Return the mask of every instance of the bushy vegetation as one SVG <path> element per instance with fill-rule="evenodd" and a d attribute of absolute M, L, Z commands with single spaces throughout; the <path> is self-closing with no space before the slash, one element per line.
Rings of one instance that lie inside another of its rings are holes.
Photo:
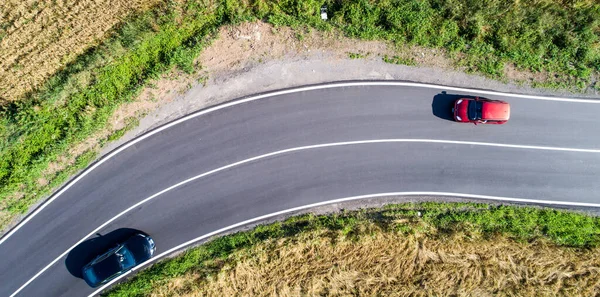
<path fill-rule="evenodd" d="M 429 47 L 445 48 L 452 53 L 461 53 L 465 54 L 460 63 L 470 68 L 494 76 L 502 76 L 506 63 L 514 63 L 518 68 L 533 71 L 545 71 L 567 76 L 569 83 L 584 87 L 589 80 L 591 71 L 600 71 L 600 41 L 599 37 L 600 21 L 600 4 L 589 1 L 512 1 L 496 0 L 474 1 L 425 0 L 405 1 L 345 1 L 333 6 L 332 22 L 350 36 L 368 39 L 384 39 L 399 43 L 406 43 Z"/>
<path fill-rule="evenodd" d="M 175 65 L 192 72 L 192 62 L 220 25 L 258 19 L 263 19 L 277 26 L 312 27 L 321 30 L 339 30 L 350 37 L 390 41 L 394 43 L 442 48 L 455 57 L 458 64 L 493 77 L 502 77 L 505 65 L 510 63 L 523 70 L 548 73 L 552 78 L 549 82 L 559 82 L 582 88 L 589 84 L 591 74 L 600 71 L 600 45 L 599 41 L 600 3 L 590 0 L 509 1 L 503 0 L 388 0 L 379 1 L 357 0 L 346 1 L 288 0 L 216 1 L 184 0 L 164 2 L 152 10 L 123 23 L 111 38 L 96 48 L 83 55 L 47 82 L 45 86 L 26 98 L 0 107 L 0 209 L 12 214 L 25 212 L 30 205 L 66 179 L 69 174 L 84 166 L 95 156 L 89 152 L 65 170 L 49 176 L 43 172 L 49 163 L 66 154 L 72 146 L 106 125 L 106 121 L 118 105 L 131 99 L 147 80 Z M 320 20 L 319 9 L 324 4 L 328 5 L 329 21 Z M 41 176 L 49 182 L 39 183 Z"/>
<path fill-rule="evenodd" d="M 370 209 L 330 215 L 306 215 L 294 217 L 282 222 L 259 226 L 250 231 L 224 236 L 187 251 L 182 255 L 170 260 L 165 260 L 138 274 L 130 281 L 117 286 L 107 296 L 144 296 L 152 292 L 156 285 L 161 284 L 190 272 L 210 275 L 217 272 L 222 263 L 231 255 L 237 251 L 251 248 L 266 241 L 275 242 L 310 232 L 320 231 L 319 234 L 331 235 L 330 242 L 334 243 L 342 237 L 351 239 L 362 234 L 377 239 L 377 233 L 386 232 L 405 235 L 419 233 L 431 240 L 453 239 L 458 234 L 470 241 L 479 241 L 485 243 L 489 238 L 492 243 L 499 235 L 513 241 L 525 243 L 538 241 L 549 242 L 555 246 L 585 250 L 596 248 L 600 245 L 600 219 L 577 213 L 535 208 L 507 206 L 492 206 L 484 204 L 462 203 L 429 203 L 390 205 L 382 209 Z M 377 225 L 375 230 L 364 226 Z"/>

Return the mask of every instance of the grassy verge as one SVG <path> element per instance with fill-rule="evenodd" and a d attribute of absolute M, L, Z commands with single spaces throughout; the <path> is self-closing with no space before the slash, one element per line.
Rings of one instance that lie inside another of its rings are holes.
<path fill-rule="evenodd" d="M 600 219 L 580 214 L 546 209 L 465 203 L 420 203 L 391 205 L 381 209 L 372 209 L 329 215 L 302 215 L 277 223 L 259 226 L 250 231 L 237 233 L 215 239 L 174 258 L 160 262 L 110 291 L 106 296 L 127 296 L 207 294 L 232 293 L 256 295 L 275 288 L 285 296 L 284 288 L 275 284 L 296 279 L 296 283 L 289 283 L 290 292 L 315 293 L 313 280 L 320 279 L 323 285 L 317 293 L 334 289 L 331 272 L 335 271 L 342 280 L 356 280 L 356 286 L 370 278 L 360 289 L 367 295 L 396 292 L 402 287 L 408 291 L 438 293 L 459 293 L 461 289 L 473 290 L 479 288 L 484 292 L 513 277 L 493 294 L 514 293 L 521 289 L 531 292 L 592 292 L 600 276 L 595 272 L 600 266 L 600 259 L 597 255 L 600 242 Z M 375 267 L 391 261 L 402 267 L 392 265 L 384 275 L 368 274 Z M 444 271 L 445 284 L 437 292 L 433 271 Z M 568 274 L 563 267 L 577 267 L 588 274 Z M 563 274 L 559 279 L 540 280 L 544 275 Z M 262 284 L 248 281 L 249 275 L 262 279 Z M 407 275 L 401 276 L 412 262 L 415 266 Z M 496 284 L 488 284 L 485 275 L 498 277 L 491 280 Z M 321 263 L 319 269 L 310 270 L 317 262 Z M 367 291 L 381 285 L 380 291 Z M 387 251 L 376 258 L 377 251 Z M 367 266 L 350 268 L 358 263 Z M 486 258 L 486 252 L 497 253 Z M 331 281 L 322 281 L 326 275 Z M 269 275 L 271 269 L 278 273 Z M 261 278 L 267 273 L 271 278 Z M 256 291 L 249 291 L 254 284 Z M 475 277 L 483 272 L 484 277 Z M 374 248 L 364 250 L 365 246 Z M 538 267 L 536 263 L 545 263 Z"/>
<path fill-rule="evenodd" d="M 46 82 L 46 86 L 22 100 L 0 107 L 0 222 L 2 229 L 17 215 L 25 212 L 33 204 L 94 157 L 94 151 L 76 152 L 72 148 L 107 125 L 107 120 L 116 108 L 134 97 L 147 80 L 175 66 L 189 72 L 194 70 L 194 60 L 219 26 L 249 20 L 263 19 L 275 25 L 341 31 L 349 37 L 445 49 L 458 65 L 500 79 L 507 65 L 545 75 L 544 84 L 583 88 L 590 83 L 591 75 L 600 71 L 600 50 L 598 34 L 600 19 L 600 4 L 588 0 L 571 1 L 566 4 L 561 1 L 547 1 L 530 3 L 495 1 L 388 0 L 378 1 L 288 0 L 218 1 L 182 0 L 162 2 L 154 9 L 124 22 L 114 34 L 101 45 L 81 56 Z M 64 158 L 76 158 L 81 161 L 69 163 L 65 169 L 51 170 L 50 165 Z M 322 4 L 328 4 L 329 22 L 320 20 L 319 9 Z M 389 58 L 391 63 L 410 63 L 398 58 Z"/>

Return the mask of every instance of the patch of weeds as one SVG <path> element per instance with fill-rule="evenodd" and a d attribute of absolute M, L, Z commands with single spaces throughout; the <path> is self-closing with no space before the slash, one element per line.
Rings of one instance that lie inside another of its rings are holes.
<path fill-rule="evenodd" d="M 158 102 L 158 99 L 156 95 L 152 92 L 149 95 L 149 100 L 154 103 Z"/>
<path fill-rule="evenodd" d="M 362 59 L 366 58 L 371 54 L 369 53 L 364 53 L 366 54 L 360 53 L 347 52 L 348 56 L 351 59 Z"/>
<path fill-rule="evenodd" d="M 406 65 L 410 66 L 414 66 L 417 64 L 415 60 L 412 58 L 407 58 L 396 56 L 389 57 L 386 55 L 385 54 L 382 58 L 383 61 L 387 63 L 393 64 Z"/>
<path fill-rule="evenodd" d="M 205 72 L 199 76 L 197 80 L 199 84 L 200 84 L 204 87 L 205 87 L 208 81 L 209 77 L 208 73 Z"/>
<path fill-rule="evenodd" d="M 109 142 L 116 140 L 122 137 L 125 133 L 138 126 L 139 124 L 139 119 L 136 117 L 130 117 L 132 118 L 128 118 L 125 127 L 122 128 L 114 132 L 106 138 L 106 141 Z"/>

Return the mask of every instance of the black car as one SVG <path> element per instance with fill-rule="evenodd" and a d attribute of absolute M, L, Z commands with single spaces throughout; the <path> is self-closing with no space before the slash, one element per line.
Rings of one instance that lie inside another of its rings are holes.
<path fill-rule="evenodd" d="M 89 286 L 96 287 L 106 283 L 152 257 L 155 251 L 155 244 L 151 237 L 141 234 L 136 234 L 121 244 L 119 244 L 105 253 L 98 256 L 83 268 L 82 273 L 84 279 Z"/>

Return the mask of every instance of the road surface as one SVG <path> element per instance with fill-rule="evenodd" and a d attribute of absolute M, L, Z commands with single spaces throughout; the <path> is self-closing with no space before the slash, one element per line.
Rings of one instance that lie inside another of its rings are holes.
<path fill-rule="evenodd" d="M 592 100 L 549 100 L 487 94 L 487 98 L 507 100 L 511 105 L 511 119 L 505 126 L 461 124 L 449 121 L 449 108 L 456 95 L 481 95 L 480 92 L 411 84 L 373 83 L 369 85 L 351 84 L 320 86 L 238 101 L 205 111 L 157 130 L 121 148 L 70 184 L 22 224 L 2 238 L 0 245 L 0 296 L 86 296 L 95 292 L 78 277 L 78 270 L 100 244 L 89 244 L 95 233 L 105 235 L 126 227 L 151 234 L 157 244 L 157 255 L 215 231 L 262 216 L 335 199 L 383 193 L 414 192 L 484 195 L 511 200 L 520 199 L 570 205 L 600 206 L 600 103 Z"/>

